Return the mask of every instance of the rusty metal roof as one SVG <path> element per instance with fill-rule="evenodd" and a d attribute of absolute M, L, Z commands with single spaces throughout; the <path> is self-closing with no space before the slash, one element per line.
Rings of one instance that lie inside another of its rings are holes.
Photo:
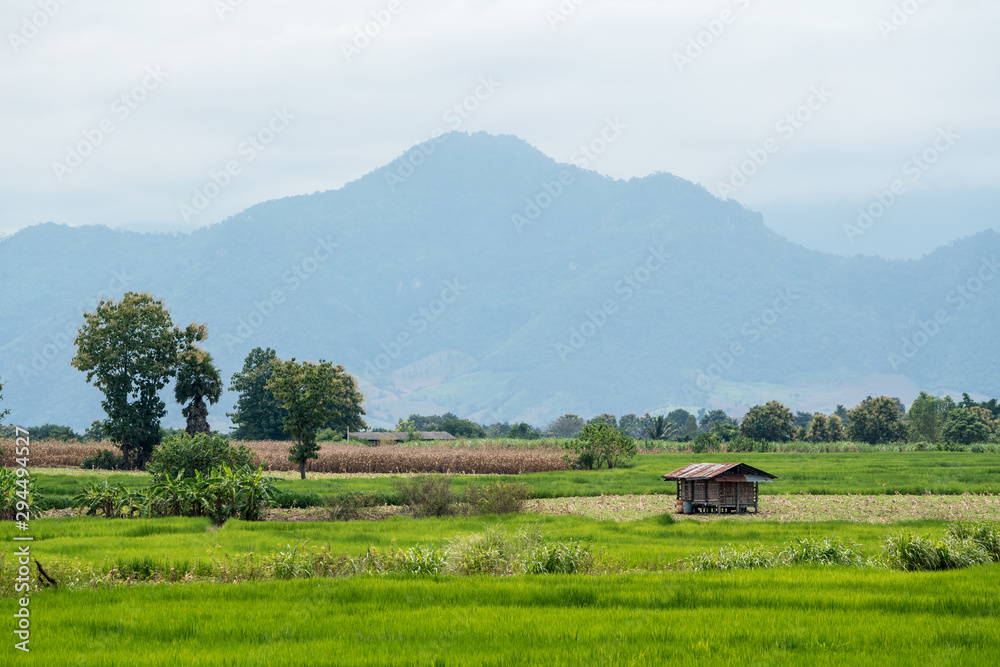
<path fill-rule="evenodd" d="M 742 463 L 695 463 L 683 467 L 662 476 L 663 479 L 669 481 L 718 479 L 722 481 L 768 481 L 775 478 L 775 476 L 753 467 Z M 724 479 L 720 477 L 727 472 Z"/>

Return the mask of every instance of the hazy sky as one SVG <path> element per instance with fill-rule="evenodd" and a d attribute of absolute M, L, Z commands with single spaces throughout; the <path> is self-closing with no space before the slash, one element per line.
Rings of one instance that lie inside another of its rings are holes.
<path fill-rule="evenodd" d="M 767 224 L 796 242 L 837 252 L 916 257 L 947 241 L 997 224 L 1000 207 L 1000 4 L 994 0 L 841 0 L 835 3 L 781 0 L 532 0 L 321 2 L 317 0 L 176 0 L 157 3 L 117 0 L 8 0 L 1 20 L 5 41 L 0 47 L 0 123 L 0 235 L 43 221 L 184 230 L 218 221 L 264 199 L 336 188 L 386 163 L 439 129 L 515 134 L 562 162 L 599 135 L 609 118 L 626 128 L 590 168 L 621 179 L 666 170 L 761 211 Z M 859 206 L 873 215 L 857 224 Z"/>

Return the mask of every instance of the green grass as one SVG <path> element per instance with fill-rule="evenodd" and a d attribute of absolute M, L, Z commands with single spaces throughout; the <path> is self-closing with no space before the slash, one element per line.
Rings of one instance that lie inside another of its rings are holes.
<path fill-rule="evenodd" d="M 658 517 L 631 522 L 602 521 L 574 515 L 548 516 L 526 514 L 503 517 L 458 517 L 417 519 L 397 517 L 382 521 L 338 522 L 245 522 L 232 520 L 215 530 L 207 518 L 179 518 L 122 520 L 87 517 L 37 520 L 32 523 L 33 553 L 44 563 L 89 564 L 104 572 L 153 558 L 159 571 L 205 571 L 228 554 L 267 553 L 307 539 L 309 546 L 327 545 L 334 554 L 357 556 L 369 546 L 380 548 L 438 544 L 484 530 L 485 526 L 500 525 L 514 532 L 521 526 L 537 526 L 552 540 L 581 540 L 591 545 L 598 556 L 608 557 L 632 567 L 659 569 L 702 550 L 729 544 L 760 543 L 768 547 L 780 545 L 795 536 L 810 537 L 838 536 L 864 545 L 870 551 L 875 551 L 890 528 L 884 525 L 843 522 L 805 523 L 768 522 L 682 521 L 666 524 Z M 943 535 L 944 522 L 924 521 L 895 524 L 938 537 Z M 0 542 L 9 544 L 16 531 L 10 523 L 0 524 Z"/>
<path fill-rule="evenodd" d="M 630 468 L 595 471 L 559 471 L 501 477 L 508 480 L 525 482 L 533 487 L 535 497 L 541 498 L 627 494 L 674 493 L 674 484 L 662 481 L 659 476 L 692 462 L 744 462 L 779 476 L 776 482 L 761 485 L 761 494 L 881 494 L 885 493 L 922 494 L 1000 493 L 1000 454 L 956 452 L 878 452 L 874 453 L 827 453 L 807 454 L 785 453 L 746 454 L 662 454 L 637 456 Z M 375 492 L 391 499 L 396 495 L 391 477 L 363 478 L 359 477 L 327 478 L 300 480 L 279 480 L 275 485 L 282 491 L 313 492 L 323 498 L 349 492 Z M 72 476 L 48 474 L 44 469 L 34 469 L 33 474 L 42 495 L 73 496 L 80 487 L 110 477 L 111 481 L 132 488 L 148 483 L 148 477 L 98 472 Z M 483 481 L 483 476 L 453 476 L 453 485 L 459 493 L 471 482 Z"/>
<path fill-rule="evenodd" d="M 1000 624 L 997 619 L 1000 585 L 1000 566 L 993 565 L 943 573 L 909 573 L 809 568 L 731 573 L 682 573 L 593 577 L 570 575 L 520 577 L 511 579 L 423 577 L 358 578 L 227 585 L 143 586 L 125 589 L 49 593 L 32 598 L 32 652 L 16 657 L 16 664 L 33 665 L 347 665 L 650 665 L 673 664 L 764 665 L 990 665 L 1000 661 Z M 4 663 L 14 664 L 12 639 L 3 646 Z"/>

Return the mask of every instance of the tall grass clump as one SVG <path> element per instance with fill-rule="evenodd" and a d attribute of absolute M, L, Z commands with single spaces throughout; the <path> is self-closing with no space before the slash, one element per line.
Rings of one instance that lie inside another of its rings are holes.
<path fill-rule="evenodd" d="M 885 537 L 881 561 L 887 568 L 908 571 L 931 571 L 963 568 L 1000 560 L 1000 530 L 995 522 L 982 521 L 978 522 L 966 522 L 949 525 L 944 539 L 936 541 L 928 537 L 904 531 Z"/>
<path fill-rule="evenodd" d="M 501 480 L 492 483 L 470 486 L 466 489 L 465 496 L 470 512 L 485 515 L 500 515 L 516 513 L 523 511 L 525 503 L 532 495 L 532 487 L 527 484 L 516 482 L 506 482 Z"/>

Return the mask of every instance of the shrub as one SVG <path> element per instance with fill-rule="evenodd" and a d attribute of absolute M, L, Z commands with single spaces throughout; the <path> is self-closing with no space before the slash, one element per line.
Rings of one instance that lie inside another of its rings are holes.
<path fill-rule="evenodd" d="M 367 509 L 385 504 L 383 496 L 373 493 L 352 492 L 328 499 L 326 506 L 329 511 L 330 519 L 336 521 L 350 521 L 364 519 Z"/>
<path fill-rule="evenodd" d="M 316 442 L 340 442 L 344 440 L 345 434 L 337 430 L 329 428 L 319 428 L 316 433 Z"/>
<path fill-rule="evenodd" d="M 318 507 L 324 505 L 323 501 L 317 493 L 309 491 L 290 491 L 282 490 L 274 492 L 273 499 L 276 507 L 288 509 L 293 508 Z"/>
<path fill-rule="evenodd" d="M 218 434 L 207 434 L 201 433 L 190 435 L 184 433 L 170 436 L 155 450 L 152 462 L 147 465 L 147 469 L 155 478 L 176 477 L 180 474 L 184 477 L 194 477 L 197 472 L 207 476 L 213 469 L 229 468 L 236 469 L 253 466 L 255 453 L 243 445 L 232 446 L 226 437 Z"/>
<path fill-rule="evenodd" d="M 394 480 L 394 484 L 402 504 L 409 507 L 412 514 L 417 517 L 442 516 L 452 514 L 455 497 L 450 481 L 447 477 L 425 476 L 419 476 L 409 480 L 403 479 Z"/>
<path fill-rule="evenodd" d="M 595 468 L 600 469 L 604 464 L 609 469 L 622 466 L 630 461 L 637 452 L 637 446 L 635 440 L 627 435 L 621 430 L 610 425 L 603 420 L 584 426 L 579 438 L 564 446 L 568 449 L 572 449 L 578 456 L 575 464 L 581 468 L 591 469 Z"/>
<path fill-rule="evenodd" d="M 727 450 L 730 452 L 767 452 L 772 451 L 776 448 L 770 443 L 762 440 L 757 440 L 741 434 L 735 437 L 727 443 Z"/>
<path fill-rule="evenodd" d="M 484 574 L 503 576 L 526 574 L 573 573 L 592 570 L 594 559 L 591 550 L 580 542 L 570 541 L 565 542 L 546 540 L 539 529 L 527 529 L 523 527 L 513 534 L 506 533 L 498 527 L 490 527 L 486 531 L 452 542 L 449 551 L 454 572 L 467 575 Z"/>
<path fill-rule="evenodd" d="M 73 506 L 91 516 L 101 514 L 108 518 L 158 517 L 167 516 L 208 516 L 216 523 L 222 523 L 231 518 L 253 521 L 261 519 L 266 508 L 273 505 L 273 489 L 259 467 L 256 471 L 245 468 L 235 471 L 225 466 L 205 477 L 199 471 L 191 478 L 184 478 L 182 474 L 155 480 L 148 488 L 132 492 L 120 484 L 110 486 L 107 480 L 84 489 L 73 500 Z"/>
<path fill-rule="evenodd" d="M 83 469 L 116 470 L 121 470 L 125 469 L 125 462 L 123 457 L 107 449 L 101 449 L 95 454 L 84 458 L 80 466 Z"/>
<path fill-rule="evenodd" d="M 501 515 L 521 512 L 527 499 L 531 497 L 532 487 L 526 483 L 498 481 L 490 484 L 470 486 L 466 491 L 465 497 L 473 513 Z"/>
<path fill-rule="evenodd" d="M 691 447 L 691 451 L 694 453 L 701 453 L 718 451 L 719 439 L 714 435 L 703 432 L 697 435 L 692 442 Z"/>

